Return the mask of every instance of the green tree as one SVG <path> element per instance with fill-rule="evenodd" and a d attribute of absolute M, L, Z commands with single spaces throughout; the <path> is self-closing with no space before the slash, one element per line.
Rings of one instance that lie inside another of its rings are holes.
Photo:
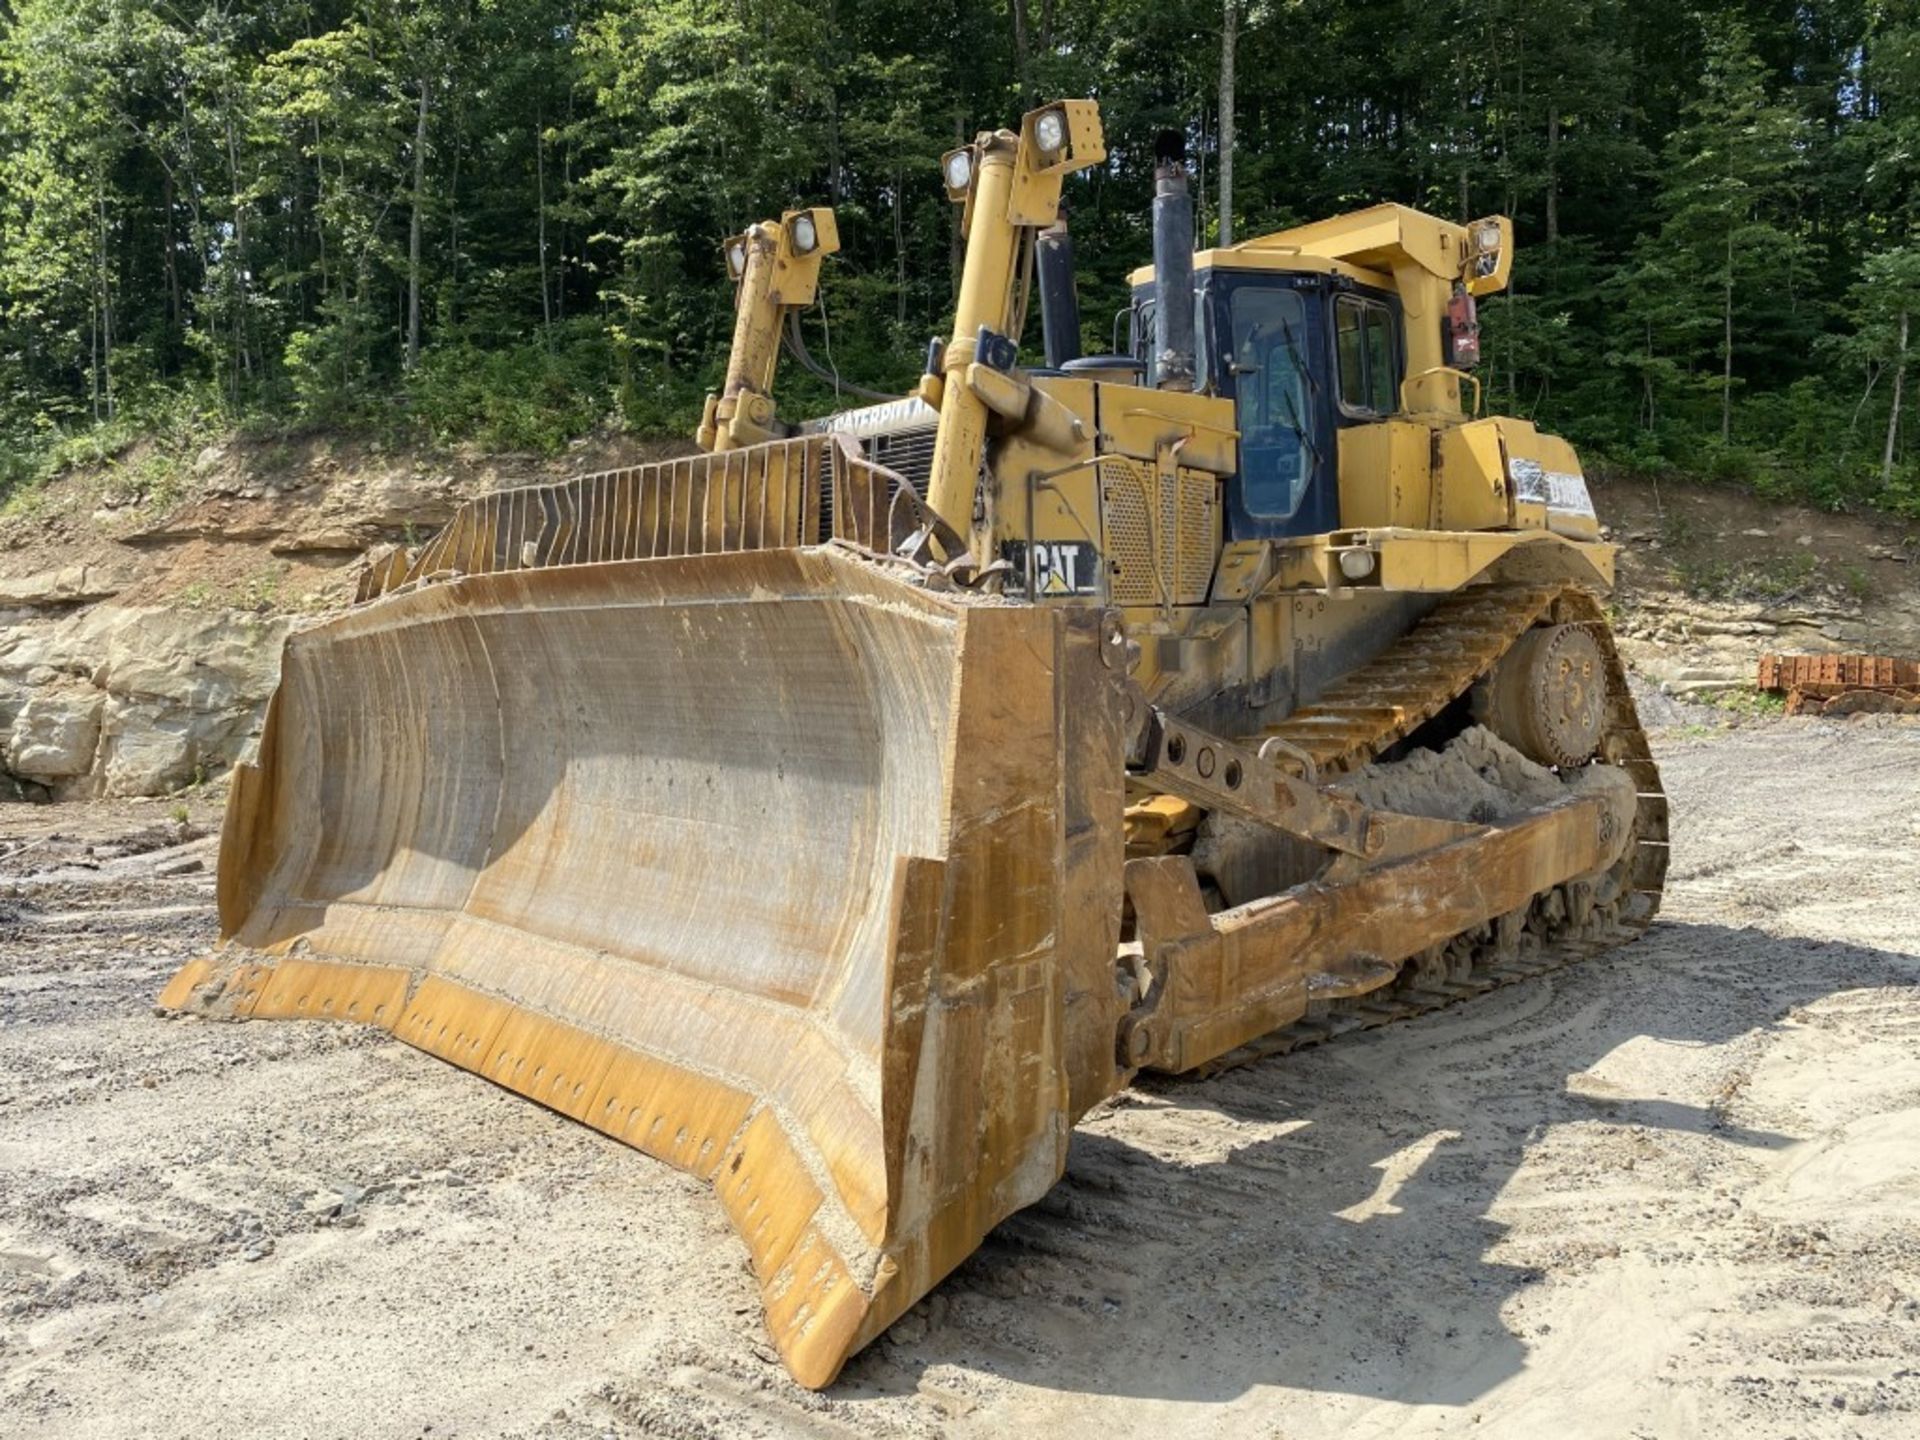
<path fill-rule="evenodd" d="M 1098 95 L 1111 158 L 1074 188 L 1072 212 L 1089 343 L 1100 344 L 1148 243 L 1154 132 L 1182 129 L 1196 170 L 1200 233 L 1238 238 L 1389 199 L 1461 218 L 1504 210 L 1521 237 L 1514 286 L 1485 310 L 1488 397 L 1623 462 L 1734 466 L 1773 489 L 1827 502 L 1896 494 L 1908 472 L 1898 314 L 1920 214 L 1920 5 L 1914 0 L 1700 1 L 1689 8 L 1596 0 L 1285 0 L 523 0 L 0 0 L 0 470 L 19 475 L 65 430 L 104 424 L 123 437 L 182 408 L 235 420 L 412 427 L 428 436 L 550 448 L 615 410 L 634 429 L 682 432 L 726 342 L 731 298 L 717 246 L 746 223 L 798 202 L 835 204 L 844 245 L 805 324 L 812 349 L 851 381 L 903 386 L 950 309 L 959 227 L 933 167 L 942 150 L 1045 95 Z M 789 370 L 795 406 L 829 408 L 842 397 Z M 1839 463 L 1821 435 L 1861 434 L 1860 458 Z M 1222 65 L 1228 16 L 1236 20 L 1230 88 Z M 1232 181 L 1222 171 L 1231 108 Z"/>
<path fill-rule="evenodd" d="M 1698 361 L 1717 354 L 1718 374 L 1707 382 L 1719 395 L 1719 441 L 1731 443 L 1739 343 L 1762 321 L 1779 318 L 1782 292 L 1790 295 L 1804 265 L 1804 241 L 1791 225 L 1800 186 L 1804 123 L 1790 108 L 1769 98 L 1765 72 L 1742 21 L 1723 17 L 1710 24 L 1697 95 L 1685 106 L 1683 123 L 1668 139 L 1663 158 L 1666 177 L 1655 199 L 1660 228 L 1643 240 L 1632 281 L 1629 311 L 1650 336 L 1648 349 L 1676 359 L 1698 378 Z"/>

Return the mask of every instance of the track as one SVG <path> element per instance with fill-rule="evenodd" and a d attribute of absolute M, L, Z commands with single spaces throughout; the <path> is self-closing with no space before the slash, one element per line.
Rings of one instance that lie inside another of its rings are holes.
<path fill-rule="evenodd" d="M 1396 643 L 1333 686 L 1320 700 L 1248 740 L 1250 744 L 1275 738 L 1312 758 L 1321 774 L 1348 773 L 1382 757 L 1462 697 L 1534 623 L 1543 620 L 1584 625 L 1596 636 L 1607 670 L 1607 716 L 1600 757 L 1632 773 L 1640 795 L 1630 847 L 1600 885 L 1567 884 L 1537 896 L 1529 906 L 1455 937 L 1408 962 L 1395 982 L 1366 996 L 1313 1003 L 1306 1018 L 1200 1067 L 1207 1074 L 1427 1013 L 1494 989 L 1535 977 L 1633 940 L 1650 926 L 1660 903 L 1668 861 L 1667 802 L 1603 612 L 1594 596 L 1573 586 L 1497 584 L 1451 595 Z"/>

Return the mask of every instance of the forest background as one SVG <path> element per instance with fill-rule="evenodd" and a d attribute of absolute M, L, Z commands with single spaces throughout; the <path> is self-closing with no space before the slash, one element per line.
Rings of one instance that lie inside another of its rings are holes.
<path fill-rule="evenodd" d="M 1102 102 L 1111 161 L 1069 188 L 1089 348 L 1107 349 L 1127 270 L 1147 257 L 1153 136 L 1181 127 L 1195 164 L 1203 245 L 1393 199 L 1461 220 L 1498 210 L 1515 216 L 1520 242 L 1512 292 L 1483 307 L 1488 405 L 1570 435 L 1595 464 L 1736 483 L 1782 499 L 1920 517 L 1920 450 L 1911 436 L 1909 354 L 1920 339 L 1920 7 L 1914 0 L 1712 0 L 1692 6 L 1585 0 L 415 0 L 0 0 L 0 493 L 16 501 L 65 466 L 149 439 L 150 464 L 171 465 L 211 435 L 329 429 L 423 443 L 551 452 L 593 430 L 684 436 L 723 363 L 731 317 L 722 239 L 791 204 L 833 203 L 844 242 L 807 324 L 811 350 L 860 385 L 904 388 L 949 313 L 959 242 L 936 159 L 975 130 L 1011 123 L 1035 99 L 1092 94 Z M 832 392 L 789 367 L 787 413 L 830 406 Z"/>

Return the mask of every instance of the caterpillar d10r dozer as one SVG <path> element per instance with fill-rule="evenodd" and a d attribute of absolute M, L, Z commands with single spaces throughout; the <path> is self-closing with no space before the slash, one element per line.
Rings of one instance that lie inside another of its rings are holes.
<path fill-rule="evenodd" d="M 749 1252 L 773 1337 L 797 1380 L 818 1387 L 1016 1211 L 1057 1182 L 1075 1121 L 1142 1071 L 1196 1072 L 1418 1013 L 1627 940 L 1650 922 L 1665 872 L 1665 805 L 1599 604 L 1614 568 L 1571 448 L 1517 419 L 1477 416 L 1475 299 L 1505 285 L 1513 243 L 1505 219 L 1457 226 L 1392 204 L 1195 255 L 1185 165 L 1171 146 L 1157 168 L 1153 262 L 1134 276 L 1124 353 L 1082 356 L 1062 182 L 1106 157 L 1096 106 L 1053 103 L 944 157 L 967 237 L 954 326 L 911 395 L 796 427 L 775 414 L 774 365 L 836 242 L 830 211 L 794 211 L 729 243 L 738 321 L 724 390 L 707 405 L 698 456 L 483 497 L 419 550 L 370 567 L 355 606 L 290 638 L 256 762 L 235 772 L 218 873 L 222 946 L 175 976 L 161 1004 L 198 1014 L 359 1019 L 710 1181 Z M 1047 364 L 1023 367 L 1016 345 L 1029 292 L 1040 296 Z"/>

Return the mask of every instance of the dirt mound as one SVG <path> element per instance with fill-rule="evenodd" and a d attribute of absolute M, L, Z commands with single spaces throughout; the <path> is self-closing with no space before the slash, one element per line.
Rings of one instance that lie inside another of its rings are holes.
<path fill-rule="evenodd" d="M 1486 728 L 1471 727 L 1440 751 L 1419 750 L 1400 761 L 1371 765 L 1339 786 L 1368 806 L 1410 815 L 1480 824 L 1494 823 L 1565 797 L 1568 789 L 1551 770 L 1535 764 Z"/>

